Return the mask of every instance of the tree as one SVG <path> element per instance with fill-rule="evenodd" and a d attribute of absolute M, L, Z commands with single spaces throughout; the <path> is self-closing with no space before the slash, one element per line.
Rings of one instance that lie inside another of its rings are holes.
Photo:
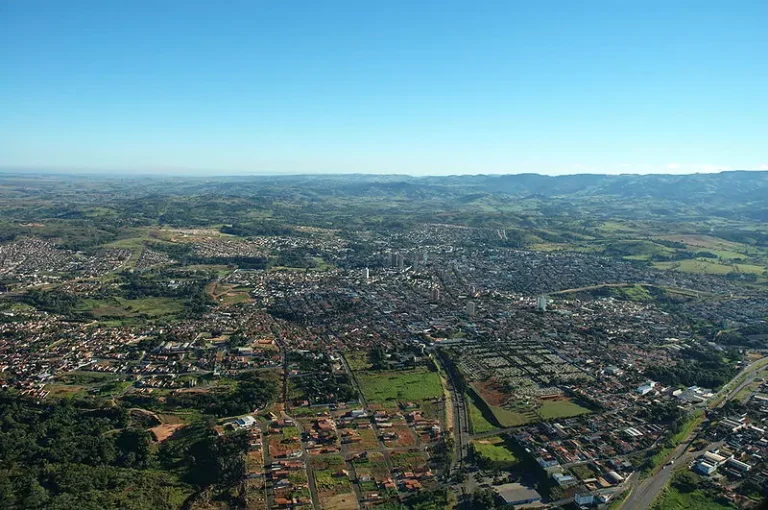
<path fill-rule="evenodd" d="M 470 503 L 473 510 L 484 510 L 497 508 L 495 496 L 492 490 L 488 489 L 480 489 L 473 492 Z"/>
<path fill-rule="evenodd" d="M 26 509 L 36 509 L 44 507 L 49 499 L 49 495 L 45 488 L 43 488 L 37 480 L 31 478 L 26 489 L 26 495 L 23 501 L 22 506 Z"/>
<path fill-rule="evenodd" d="M 679 471 L 675 476 L 672 483 L 677 490 L 683 493 L 687 493 L 692 492 L 698 488 L 699 479 L 692 471 Z"/>
<path fill-rule="evenodd" d="M 371 361 L 373 368 L 379 370 L 384 368 L 384 364 L 386 360 L 386 354 L 384 350 L 381 345 L 376 345 L 372 350 L 370 356 Z"/>

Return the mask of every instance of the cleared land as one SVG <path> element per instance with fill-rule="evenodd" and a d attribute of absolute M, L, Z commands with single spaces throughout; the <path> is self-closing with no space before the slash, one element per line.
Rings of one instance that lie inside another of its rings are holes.
<path fill-rule="evenodd" d="M 424 368 L 418 368 L 413 370 L 372 372 L 361 372 L 357 374 L 357 380 L 364 395 L 369 402 L 387 404 L 394 404 L 398 402 L 423 400 L 442 397 L 443 392 L 439 373 L 430 371 Z"/>
<path fill-rule="evenodd" d="M 472 441 L 472 447 L 480 464 L 493 469 L 503 469 L 508 468 L 518 463 L 518 459 L 506 445 L 504 439 L 498 436 L 494 436 L 480 440 Z"/>
<path fill-rule="evenodd" d="M 78 309 L 82 311 L 89 311 L 96 317 L 135 317 L 141 315 L 145 315 L 151 317 L 158 317 L 175 314 L 181 312 L 184 308 L 183 302 L 179 299 L 158 297 L 151 297 L 139 299 L 126 299 L 118 297 L 101 300 L 88 299 L 83 300 Z"/>
<path fill-rule="evenodd" d="M 589 413 L 591 411 L 568 399 L 560 399 L 556 400 L 543 400 L 541 406 L 537 411 L 542 419 L 546 419 L 576 416 Z"/>

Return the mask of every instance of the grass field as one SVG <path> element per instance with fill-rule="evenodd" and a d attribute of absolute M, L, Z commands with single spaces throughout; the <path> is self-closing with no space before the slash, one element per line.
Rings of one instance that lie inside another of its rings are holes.
<path fill-rule="evenodd" d="M 673 262 L 658 262 L 653 265 L 659 269 L 670 269 L 685 272 L 705 274 L 715 274 L 720 275 L 732 273 L 740 273 L 762 275 L 766 268 L 758 265 L 737 263 L 731 264 L 724 264 L 704 259 L 689 259 Z"/>
<path fill-rule="evenodd" d="M 75 385 L 51 384 L 47 384 L 45 389 L 50 392 L 48 396 L 50 398 L 59 398 L 68 399 L 82 396 L 86 394 L 87 388 L 83 386 Z"/>
<path fill-rule="evenodd" d="M 610 290 L 612 294 L 631 301 L 640 302 L 646 302 L 653 301 L 653 297 L 645 286 L 639 285 L 632 285 L 634 286 L 619 287 L 615 287 Z"/>
<path fill-rule="evenodd" d="M 101 300 L 87 299 L 82 301 L 78 307 L 79 311 L 90 311 L 96 318 L 105 317 L 135 317 L 141 315 L 145 315 L 151 317 L 158 317 L 176 314 L 182 311 L 184 306 L 181 300 L 172 298 L 152 297 L 132 300 L 117 297 Z"/>
<path fill-rule="evenodd" d="M 575 403 L 569 400 L 561 400 L 555 401 L 548 400 L 542 401 L 542 405 L 539 409 L 538 412 L 542 419 L 546 419 L 576 416 L 589 413 L 590 410 Z"/>
<path fill-rule="evenodd" d="M 701 490 L 695 490 L 691 492 L 683 493 L 678 490 L 675 487 L 671 486 L 666 488 L 659 499 L 655 501 L 651 508 L 654 510 L 687 510 L 691 509 L 704 510 L 726 510 L 736 508 L 730 505 L 726 506 L 714 501 L 710 498 Z"/>
<path fill-rule="evenodd" d="M 488 405 L 490 409 L 499 423 L 504 427 L 510 427 L 523 425 L 537 421 L 536 416 L 532 413 L 524 413 L 510 410 L 495 406 Z"/>
<path fill-rule="evenodd" d="M 356 371 L 368 370 L 372 367 L 372 363 L 370 361 L 368 351 L 351 351 L 344 354 L 345 358 L 347 361 L 351 370 Z"/>
<path fill-rule="evenodd" d="M 368 401 L 373 403 L 392 404 L 403 401 L 416 401 L 434 398 L 439 398 L 444 394 L 438 372 L 432 372 L 423 367 L 414 370 L 398 371 L 370 372 L 357 372 L 357 379 L 361 390 Z"/>
<path fill-rule="evenodd" d="M 467 395 L 465 399 L 468 405 L 469 419 L 471 426 L 472 433 L 482 433 L 491 431 L 498 428 L 485 418 L 482 412 L 476 404 L 472 395 Z"/>
<path fill-rule="evenodd" d="M 341 477 L 339 476 L 335 476 L 333 471 L 327 470 L 316 470 L 315 474 L 317 486 L 319 490 L 334 492 L 344 492 L 351 487 L 349 480 L 346 476 Z"/>
<path fill-rule="evenodd" d="M 518 460 L 514 454 L 506 445 L 504 440 L 498 436 L 494 436 L 480 440 L 476 440 L 472 441 L 472 447 L 481 465 L 491 469 L 503 469 L 508 468 L 518 463 Z"/>

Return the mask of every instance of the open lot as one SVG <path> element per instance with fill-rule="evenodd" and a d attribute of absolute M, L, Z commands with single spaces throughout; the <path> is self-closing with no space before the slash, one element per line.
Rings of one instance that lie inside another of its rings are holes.
<path fill-rule="evenodd" d="M 537 411 L 542 419 L 546 419 L 577 416 L 582 414 L 586 414 L 590 412 L 590 410 L 566 398 L 542 400 L 541 406 Z"/>
<path fill-rule="evenodd" d="M 388 406 L 395 405 L 400 402 L 423 400 L 442 397 L 443 392 L 439 375 L 424 368 L 419 368 L 411 370 L 374 372 L 361 372 L 356 375 L 361 390 L 369 402 L 384 404 Z"/>
<path fill-rule="evenodd" d="M 483 466 L 492 469 L 503 469 L 508 468 L 516 464 L 518 460 L 510 449 L 506 445 L 504 439 L 498 436 L 494 436 L 472 441 L 472 447 L 479 463 Z"/>
<path fill-rule="evenodd" d="M 151 297 L 139 299 L 126 299 L 117 297 L 99 300 L 91 299 L 83 300 L 78 308 L 80 311 L 88 311 L 98 318 L 103 317 L 116 317 L 121 318 L 136 317 L 141 315 L 145 315 L 151 317 L 160 317 L 175 314 L 183 310 L 183 302 L 179 299 L 159 297 Z"/>

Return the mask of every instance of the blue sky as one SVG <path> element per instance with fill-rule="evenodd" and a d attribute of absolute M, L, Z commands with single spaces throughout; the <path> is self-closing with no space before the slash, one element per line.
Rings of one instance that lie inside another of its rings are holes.
<path fill-rule="evenodd" d="M 342 172 L 433 174 L 480 173 L 684 173 L 733 169 L 768 169 L 768 3 L 764 1 L 482 1 L 283 1 L 261 2 L 0 0 L 0 167 L 210 174 Z"/>

